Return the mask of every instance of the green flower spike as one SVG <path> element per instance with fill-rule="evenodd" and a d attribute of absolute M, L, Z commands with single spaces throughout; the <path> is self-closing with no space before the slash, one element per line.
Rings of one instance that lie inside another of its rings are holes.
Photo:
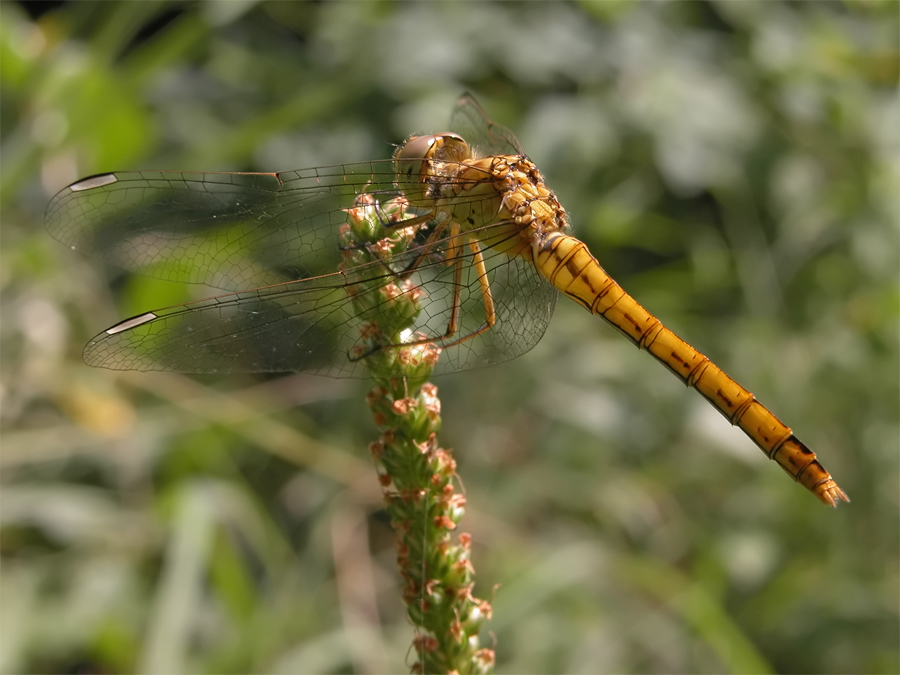
<path fill-rule="evenodd" d="M 402 279 L 385 265 L 385 274 L 349 288 L 357 315 L 363 320 L 360 342 L 352 357 L 364 360 L 376 385 L 366 398 L 382 435 L 369 446 L 383 491 L 386 507 L 397 535 L 397 559 L 403 581 L 402 595 L 408 615 L 418 629 L 413 644 L 418 660 L 411 666 L 414 673 L 488 673 L 493 671 L 494 651 L 480 647 L 479 632 L 493 611 L 490 604 L 473 596 L 474 572 L 470 556 L 471 535 L 455 531 L 465 515 L 465 497 L 455 490 L 456 464 L 450 451 L 440 447 L 437 436 L 442 420 L 437 388 L 427 381 L 441 351 L 411 329 L 421 310 L 422 293 L 408 278 Z M 386 257 L 405 251 L 415 236 L 414 228 L 390 227 L 406 218 L 407 204 L 401 197 L 380 205 L 372 195 L 362 194 L 348 214 L 348 223 L 343 229 L 344 269 L 350 276 L 357 265 L 382 264 Z"/>

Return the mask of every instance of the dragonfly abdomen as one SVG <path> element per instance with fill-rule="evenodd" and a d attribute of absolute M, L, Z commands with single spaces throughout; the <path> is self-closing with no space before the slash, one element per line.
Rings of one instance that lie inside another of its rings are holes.
<path fill-rule="evenodd" d="M 557 232 L 550 232 L 538 238 L 534 246 L 534 259 L 541 273 L 559 290 L 594 314 L 599 314 L 640 348 L 647 351 L 688 386 L 694 388 L 734 425 L 739 426 L 769 458 L 774 460 L 790 475 L 830 506 L 848 498 L 816 458 L 816 454 L 796 438 L 789 427 L 784 424 L 749 392 L 726 374 L 706 357 L 667 328 L 620 287 L 602 268 L 583 243 L 574 237 Z"/>

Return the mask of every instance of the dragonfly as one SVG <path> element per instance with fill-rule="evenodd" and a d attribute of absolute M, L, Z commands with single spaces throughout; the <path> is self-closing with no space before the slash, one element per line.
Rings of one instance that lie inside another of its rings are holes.
<path fill-rule="evenodd" d="M 435 374 L 502 362 L 527 352 L 543 337 L 560 292 L 606 321 L 708 401 L 794 479 L 830 507 L 849 499 L 811 450 L 749 392 L 659 321 L 610 278 L 584 243 L 570 234 L 569 216 L 510 130 L 492 121 L 470 94 L 457 100 L 447 132 L 410 137 L 387 159 L 272 173 L 214 173 L 158 171 L 104 173 L 79 180 L 58 193 L 47 207 L 46 220 L 49 234 L 71 248 L 130 271 L 170 281 L 221 288 L 221 294 L 141 314 L 115 324 L 92 339 L 82 352 L 86 364 L 112 369 L 214 373 L 298 371 L 342 377 L 366 377 L 367 371 L 359 355 L 402 346 L 391 341 L 374 344 L 351 299 L 368 280 L 396 279 L 397 293 L 416 293 L 423 307 L 411 326 L 418 341 L 441 349 Z M 406 246 L 381 246 L 380 234 L 361 244 L 373 256 L 366 262 L 347 268 L 347 244 L 340 231 L 362 200 L 377 212 L 385 204 L 403 205 L 380 218 L 388 232 L 407 227 Z"/>

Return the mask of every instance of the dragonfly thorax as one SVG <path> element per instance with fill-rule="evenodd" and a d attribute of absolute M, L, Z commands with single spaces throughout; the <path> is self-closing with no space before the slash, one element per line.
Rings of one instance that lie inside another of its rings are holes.
<path fill-rule="evenodd" d="M 499 209 L 493 218 L 499 223 L 507 223 L 517 234 L 517 242 L 501 247 L 510 254 L 521 255 L 532 261 L 544 246 L 548 235 L 567 231 L 569 227 L 567 214 L 554 193 L 547 186 L 537 167 L 523 154 L 489 158 L 493 160 L 491 171 L 495 178 L 495 188 L 500 198 Z"/>
<path fill-rule="evenodd" d="M 541 248 L 547 234 L 566 230 L 568 226 L 566 213 L 553 192 L 547 187 L 537 167 L 524 155 L 499 155 L 476 157 L 465 140 L 457 134 L 443 133 L 410 138 L 394 155 L 398 184 L 405 194 L 411 206 L 429 210 L 490 247 L 510 255 L 533 259 L 533 252 Z"/>

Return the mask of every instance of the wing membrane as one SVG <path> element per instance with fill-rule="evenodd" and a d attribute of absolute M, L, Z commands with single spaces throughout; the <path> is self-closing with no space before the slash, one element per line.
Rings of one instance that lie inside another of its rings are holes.
<path fill-rule="evenodd" d="M 213 373 L 302 371 L 340 377 L 366 377 L 366 369 L 351 356 L 363 345 L 364 319 L 355 315 L 347 293 L 348 284 L 387 278 L 394 280 L 408 261 L 416 259 L 423 247 L 412 247 L 403 257 L 363 265 L 349 270 L 216 297 L 150 312 L 118 324 L 95 337 L 85 348 L 84 359 L 90 365 L 115 369 Z M 495 327 L 465 342 L 448 347 L 438 363 L 436 372 L 448 372 L 509 360 L 531 349 L 544 333 L 558 294 L 540 277 L 532 263 L 488 249 L 484 257 L 498 314 Z M 456 335 L 443 341 L 451 313 L 454 289 L 452 267 L 441 257 L 448 241 L 430 243 L 426 252 L 431 261 L 420 265 L 410 276 L 408 294 L 419 288 L 427 297 L 412 329 L 441 346 L 476 330 L 486 319 L 474 266 L 465 264 L 461 289 L 461 324 Z M 375 294 L 372 305 L 390 301 L 388 297 Z M 378 288 L 364 293 L 379 294 Z"/>
<path fill-rule="evenodd" d="M 171 281 L 204 284 L 228 290 L 240 290 L 334 272 L 340 259 L 337 230 L 346 217 L 342 209 L 351 206 L 357 194 L 365 191 L 384 201 L 398 193 L 391 161 L 387 160 L 275 173 L 124 172 L 91 177 L 62 190 L 52 201 L 47 212 L 47 226 L 52 236 L 72 248 L 128 270 Z"/>
<path fill-rule="evenodd" d="M 478 102 L 469 94 L 463 94 L 456 102 L 450 121 L 450 130 L 460 135 L 477 151 L 480 156 L 497 155 L 525 155 L 515 135 L 508 128 L 491 120 Z"/>
<path fill-rule="evenodd" d="M 121 323 L 95 337 L 83 351 L 89 365 L 117 369 L 156 370 L 203 373 L 305 371 L 339 376 L 366 376 L 365 368 L 350 356 L 360 344 L 365 321 L 354 314 L 346 286 L 387 277 L 409 292 L 421 292 L 426 297 L 413 329 L 441 346 L 477 332 L 486 320 L 483 296 L 469 247 L 428 240 L 433 223 L 423 225 L 423 234 L 408 251 L 338 273 L 342 259 L 340 229 L 361 193 L 383 205 L 409 188 L 396 174 L 392 159 L 276 173 L 207 173 L 171 171 L 116 172 L 85 178 L 58 193 L 47 209 L 47 226 L 51 234 L 69 247 L 128 270 L 166 280 L 208 285 L 236 292 L 143 314 Z M 545 331 L 557 296 L 531 263 L 481 246 L 497 316 L 495 327 L 459 344 L 446 347 L 436 372 L 464 369 L 514 358 L 533 347 Z M 521 153 L 512 132 L 491 122 L 475 100 L 468 96 L 459 100 L 450 124 L 483 153 Z M 446 259 L 448 248 L 466 255 L 460 289 L 454 285 L 453 268 Z M 455 299 L 460 303 L 460 326 L 454 335 L 445 339 Z M 460 189 L 458 202 L 476 202 L 483 191 Z M 497 244 L 488 226 L 482 240 Z M 390 301 L 380 296 L 371 298 L 370 305 Z M 410 218 L 424 213 L 409 208 Z"/>

